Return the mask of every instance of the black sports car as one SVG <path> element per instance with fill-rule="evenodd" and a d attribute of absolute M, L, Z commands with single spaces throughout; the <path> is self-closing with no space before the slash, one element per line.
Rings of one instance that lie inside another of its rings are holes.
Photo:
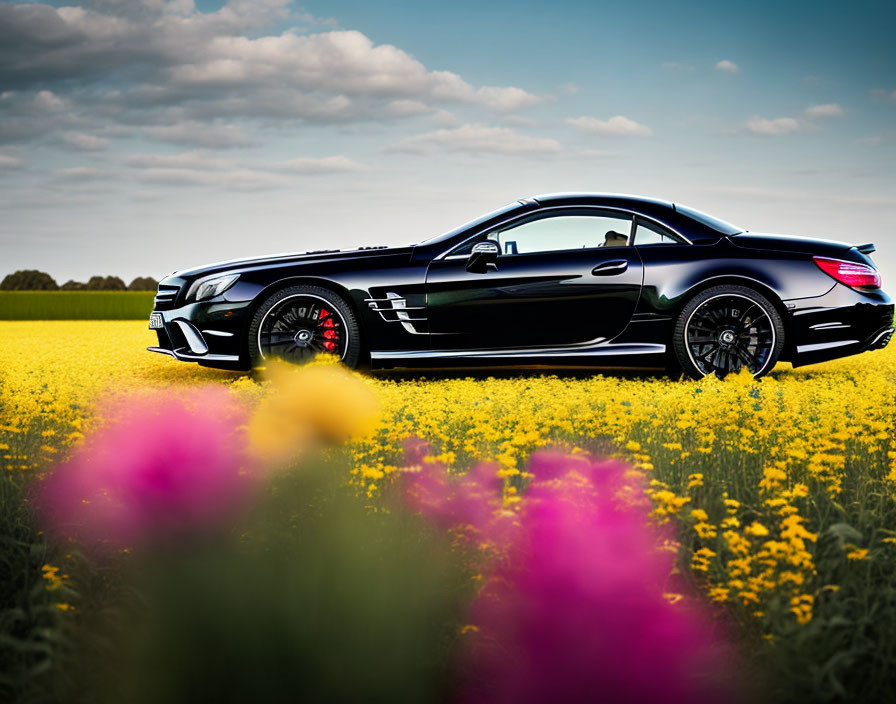
<path fill-rule="evenodd" d="M 228 262 L 177 272 L 161 280 L 149 326 L 158 332 L 158 346 L 148 349 L 211 367 L 247 369 L 273 357 L 299 362 L 320 351 L 338 354 L 350 367 L 369 364 L 372 368 L 486 366 L 666 367 L 671 363 L 691 377 L 735 372 L 744 367 L 759 377 L 783 359 L 799 366 L 885 347 L 893 333 L 894 303 L 881 289 L 880 275 L 869 257 L 875 247 L 791 236 L 753 234 L 680 204 L 630 196 L 593 194 L 559 194 L 521 200 L 439 236 L 409 247 L 368 247 L 350 251 L 329 250 Z"/>

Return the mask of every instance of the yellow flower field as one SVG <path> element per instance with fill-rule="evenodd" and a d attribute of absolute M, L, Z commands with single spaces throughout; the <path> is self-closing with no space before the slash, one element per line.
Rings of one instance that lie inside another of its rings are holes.
<path fill-rule="evenodd" d="M 520 471 L 532 451 L 551 444 L 628 459 L 649 484 L 656 520 L 676 522 L 682 567 L 708 598 L 725 604 L 744 623 L 767 635 L 809 623 L 822 603 L 836 598 L 841 582 L 880 560 L 890 565 L 896 555 L 896 439 L 896 345 L 884 350 L 800 370 L 784 365 L 760 382 L 744 375 L 722 381 L 712 377 L 696 382 L 656 378 L 532 374 L 428 379 L 425 375 L 369 377 L 366 381 L 380 398 L 384 413 L 375 431 L 353 443 L 355 481 L 371 495 L 402 465 L 402 440 L 415 434 L 432 444 L 431 459 L 461 471 L 480 459 L 496 459 L 506 480 L 509 507 L 526 478 Z M 92 403 L 105 392 L 211 383 L 228 385 L 231 392 L 253 403 L 265 395 L 264 385 L 246 375 L 209 370 L 143 351 L 155 338 L 143 322 L 79 322 L 0 322 L 0 456 L 6 472 L 41 471 L 77 442 L 91 422 Z"/>

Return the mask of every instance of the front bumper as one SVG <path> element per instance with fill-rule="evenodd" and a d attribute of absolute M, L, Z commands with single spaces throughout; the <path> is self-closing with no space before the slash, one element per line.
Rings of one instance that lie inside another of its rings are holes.
<path fill-rule="evenodd" d="M 243 348 L 246 315 L 250 302 L 210 301 L 190 304 L 177 309 L 153 311 L 152 315 L 159 345 L 146 348 L 150 351 L 168 355 L 182 361 L 198 362 L 203 365 L 230 368 L 242 368 L 247 366 L 246 352 Z"/>
<path fill-rule="evenodd" d="M 838 284 L 828 293 L 819 297 L 788 303 L 795 304 L 790 313 L 789 329 L 791 342 L 790 357 L 794 367 L 826 361 L 885 347 L 894 334 L 894 304 L 883 291 L 859 292 Z"/>

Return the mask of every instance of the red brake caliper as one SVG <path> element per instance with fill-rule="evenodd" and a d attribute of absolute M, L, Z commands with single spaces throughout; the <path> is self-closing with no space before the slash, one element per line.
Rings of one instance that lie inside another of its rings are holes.
<path fill-rule="evenodd" d="M 331 352 L 335 351 L 337 346 L 335 340 L 337 336 L 335 325 L 330 312 L 322 308 L 320 313 L 318 326 L 323 328 L 322 337 L 324 338 L 323 345 L 325 349 Z"/>

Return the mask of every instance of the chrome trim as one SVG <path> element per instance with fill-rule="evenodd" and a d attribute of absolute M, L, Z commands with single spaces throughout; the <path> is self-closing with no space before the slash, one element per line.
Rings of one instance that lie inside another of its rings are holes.
<path fill-rule="evenodd" d="M 396 312 L 397 319 L 401 322 L 402 327 L 411 334 L 421 334 L 414 327 L 411 319 L 408 313 L 398 310 L 406 308 L 406 300 L 393 292 L 386 292 L 387 298 L 390 299 L 391 306 Z M 425 322 L 426 318 L 421 319 Z M 420 319 L 412 319 L 420 321 Z"/>
<path fill-rule="evenodd" d="M 173 322 L 178 326 L 185 338 L 192 353 L 199 355 L 204 355 L 208 353 L 208 347 L 198 331 L 193 325 L 183 320 L 174 320 Z"/>
<path fill-rule="evenodd" d="M 169 355 L 180 361 L 208 361 L 231 362 L 239 362 L 240 358 L 236 355 L 225 355 L 215 354 L 195 355 L 184 352 L 180 349 L 176 350 L 171 350 L 164 348 L 151 346 L 146 348 L 149 351 Z"/>
<path fill-rule="evenodd" d="M 233 337 L 234 333 L 227 332 L 214 330 L 201 330 L 201 333 L 205 335 L 209 335 L 223 337 Z"/>
<path fill-rule="evenodd" d="M 810 326 L 809 330 L 817 330 L 840 329 L 844 329 L 852 327 L 850 324 L 846 324 L 838 322 L 830 322 L 828 323 L 821 323 Z"/>
<path fill-rule="evenodd" d="M 383 321 L 390 323 L 400 323 L 407 333 L 418 335 L 427 334 L 416 330 L 412 323 L 417 322 L 428 322 L 428 317 L 412 317 L 405 311 L 418 310 L 425 310 L 424 306 L 408 306 L 405 298 L 394 292 L 386 292 L 386 298 L 368 298 L 364 299 L 369 308 L 379 313 Z M 386 317 L 387 312 L 395 312 L 397 318 L 391 319 Z M 379 303 L 388 303 L 388 307 L 380 307 Z"/>
<path fill-rule="evenodd" d="M 859 343 L 859 340 L 841 340 L 843 341 L 838 341 L 822 343 L 817 343 L 799 346 L 797 346 L 796 351 L 799 354 L 835 348 Z"/>
<path fill-rule="evenodd" d="M 454 358 L 487 359 L 526 358 L 535 356 L 558 357 L 575 357 L 610 356 L 648 354 L 662 354 L 666 352 L 666 345 L 647 343 L 617 343 L 615 344 L 601 344 L 590 347 L 534 348 L 501 349 L 487 350 L 417 350 L 395 351 L 371 351 L 371 358 L 378 360 L 413 359 L 441 359 Z"/>
<path fill-rule="evenodd" d="M 439 261 L 448 258 L 448 253 L 461 246 L 485 232 L 499 229 L 517 220 L 523 219 L 533 214 L 556 210 L 585 209 L 598 210 L 612 212 L 625 213 L 632 216 L 634 226 L 634 217 L 640 217 L 648 221 L 652 222 L 673 233 L 689 245 L 694 245 L 691 240 L 670 226 L 651 217 L 634 210 L 623 208 L 592 205 L 565 205 L 563 206 L 552 206 L 542 207 L 516 214 L 497 224 L 479 229 L 473 234 L 434 257 L 431 261 Z M 578 251 L 589 251 L 593 249 L 604 249 L 595 247 L 582 250 L 552 250 L 552 252 Z M 466 259 L 469 255 L 452 255 L 452 259 L 456 257 Z M 626 249 L 636 247 L 638 245 L 626 245 Z M 537 254 L 546 254 L 551 252 L 540 252 Z M 502 256 L 521 256 L 519 255 L 498 255 Z M 625 249 L 619 247 L 613 249 Z"/>
<path fill-rule="evenodd" d="M 879 343 L 883 337 L 888 336 L 892 336 L 896 332 L 896 328 L 891 327 L 891 328 L 881 331 L 874 339 L 869 345 L 873 346 Z"/>

